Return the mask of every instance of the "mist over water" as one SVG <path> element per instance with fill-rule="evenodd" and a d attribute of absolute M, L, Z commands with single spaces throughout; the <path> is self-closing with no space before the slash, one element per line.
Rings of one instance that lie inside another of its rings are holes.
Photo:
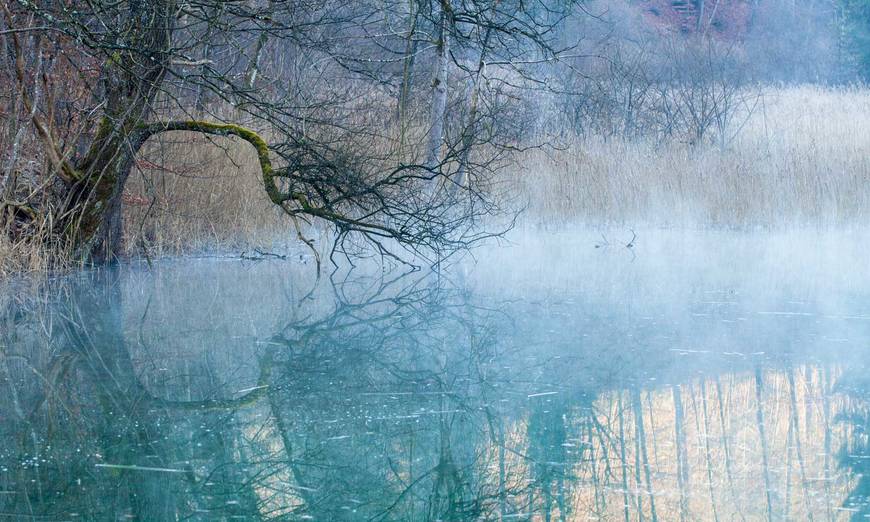
<path fill-rule="evenodd" d="M 289 260 L 178 259 L 83 272 L 45 282 L 17 281 L 3 291 L 0 331 L 0 513 L 13 519 L 376 520 L 702 520 L 862 519 L 870 513 L 870 487 L 862 476 L 868 464 L 870 297 L 865 231 L 749 233 L 612 229 L 553 232 L 517 231 L 506 244 L 483 248 L 437 274 L 367 267 L 343 269 L 313 285 L 313 267 Z"/>

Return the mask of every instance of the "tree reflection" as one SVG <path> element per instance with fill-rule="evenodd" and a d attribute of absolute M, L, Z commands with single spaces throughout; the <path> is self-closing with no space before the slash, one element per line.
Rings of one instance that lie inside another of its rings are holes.
<path fill-rule="evenodd" d="M 258 368 L 245 389 L 220 388 L 221 374 L 234 370 L 201 360 L 202 371 L 194 373 L 186 362 L 161 360 L 157 372 L 150 372 L 131 355 L 131 342 L 123 322 L 119 272 L 107 269 L 72 278 L 49 289 L 62 297 L 21 318 L 5 332 L 3 365 L 15 399 L 3 404 L 13 422 L 4 423 L 2 512 L 24 516 L 164 520 L 180 518 L 313 518 L 323 520 L 350 518 L 465 520 L 504 510 L 506 481 L 492 478 L 499 466 L 487 443 L 498 439 L 486 397 L 496 386 L 484 369 L 496 354 L 493 338 L 487 334 L 487 316 L 496 315 L 471 306 L 463 296 L 424 276 L 372 280 L 348 297 L 348 285 L 330 289 L 333 299 L 310 306 L 316 311 L 237 351 L 256 358 Z M 159 339 L 139 339 L 140 345 L 153 347 Z M 30 336 L 26 342 L 11 336 Z"/>
<path fill-rule="evenodd" d="M 851 427 L 851 434 L 840 448 L 839 457 L 839 464 L 850 471 L 857 480 L 843 503 L 843 507 L 851 512 L 851 520 L 866 520 L 870 515 L 870 382 L 867 378 L 866 368 L 852 370 L 843 375 L 837 383 L 836 389 L 851 399 L 846 407 L 834 419 Z"/>
<path fill-rule="evenodd" d="M 75 275 L 24 296 L 0 315 L 0 517 L 49 519 L 230 520 L 574 520 L 592 517 L 608 520 L 750 520 L 781 517 L 834 519 L 842 499 L 857 519 L 868 513 L 868 387 L 855 377 L 840 378 L 842 394 L 830 394 L 837 368 L 767 364 L 755 358 L 724 372 L 674 372 L 680 379 L 663 378 L 663 355 L 631 361 L 607 359 L 602 350 L 636 334 L 606 332 L 597 343 L 576 341 L 565 350 L 536 341 L 555 325 L 535 323 L 521 306 L 485 308 L 465 290 L 431 274 L 356 274 L 308 292 L 281 284 L 268 269 L 246 275 L 234 268 L 186 283 L 150 275 L 137 282 L 135 273 L 106 270 Z M 845 440 L 840 460 L 854 479 L 832 473 L 831 450 Z"/>
<path fill-rule="evenodd" d="M 227 513 L 242 513 L 251 509 L 251 493 L 245 490 L 221 491 L 224 485 L 236 483 L 228 466 L 218 470 L 205 482 L 194 467 L 196 460 L 230 454 L 227 424 L 220 413 L 185 417 L 177 414 L 171 402 L 158 399 L 140 381 L 140 370 L 131 358 L 123 332 L 117 271 L 107 271 L 81 275 L 53 285 L 45 292 L 59 297 L 48 304 L 30 303 L 38 309 L 29 314 L 15 313 L 19 324 L 8 324 L 3 338 L 5 379 L 16 399 L 11 404 L 16 414 L 3 424 L 8 436 L 3 438 L 3 512 L 8 516 L 56 518 L 168 520 L 182 513 L 201 511 L 215 495 L 234 498 L 225 502 Z"/>
<path fill-rule="evenodd" d="M 567 421 L 568 411 L 564 400 L 560 398 L 552 399 L 545 396 L 533 399 L 528 422 L 528 458 L 531 462 L 530 471 L 534 486 L 532 490 L 540 495 L 546 520 L 550 520 L 555 498 L 560 518 L 564 520 L 571 513 L 567 510 L 565 486 L 566 475 L 571 466 L 570 456 L 566 446 L 568 437 Z M 531 500 L 530 505 L 536 505 Z"/>

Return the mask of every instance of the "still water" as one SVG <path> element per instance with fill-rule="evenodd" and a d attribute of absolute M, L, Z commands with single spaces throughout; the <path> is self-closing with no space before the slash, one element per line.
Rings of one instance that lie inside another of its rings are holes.
<path fill-rule="evenodd" d="M 0 520 L 76 520 L 860 520 L 870 517 L 870 374 L 870 282 L 861 234 L 640 234 L 629 249 L 630 234 L 617 231 L 604 237 L 589 232 L 531 237 L 482 251 L 438 273 L 379 267 L 342 268 L 314 283 L 312 267 L 299 261 L 211 259 L 170 260 L 74 274 L 46 281 L 20 280 L 4 286 L 0 306 Z"/>

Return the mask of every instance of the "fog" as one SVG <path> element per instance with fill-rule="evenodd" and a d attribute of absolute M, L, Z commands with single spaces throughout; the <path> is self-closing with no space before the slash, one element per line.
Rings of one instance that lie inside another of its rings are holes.
<path fill-rule="evenodd" d="M 240 519 L 578 519 L 593 513 L 602 519 L 747 517 L 843 519 L 867 514 L 866 487 L 860 478 L 867 455 L 864 431 L 870 315 L 863 232 L 748 233 L 611 229 L 554 233 L 519 232 L 435 272 L 363 263 L 352 269 L 346 265 L 314 284 L 310 266 L 282 260 L 176 259 L 82 272 L 38 283 L 19 280 L 4 298 L 1 477 L 3 513 L 54 518 Z"/>
<path fill-rule="evenodd" d="M 865 0 L 410 0 L 23 1 L 3 3 L 0 19 L 0 434 L 0 520 L 530 521 L 863 520 L 870 517 L 870 226 L 870 4 Z"/>

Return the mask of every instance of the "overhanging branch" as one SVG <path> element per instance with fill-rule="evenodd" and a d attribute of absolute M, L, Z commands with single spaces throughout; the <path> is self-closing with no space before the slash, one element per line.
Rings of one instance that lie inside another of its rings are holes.
<path fill-rule="evenodd" d="M 135 150 L 139 149 L 150 137 L 163 132 L 176 131 L 185 131 L 225 137 L 236 136 L 250 143 L 257 153 L 264 188 L 270 200 L 292 216 L 303 214 L 322 219 L 344 227 L 380 236 L 401 239 L 401 233 L 387 226 L 348 216 L 330 208 L 313 205 L 305 194 L 296 191 L 282 192 L 275 181 L 277 177 L 292 178 L 291 173 L 276 170 L 271 162 L 269 145 L 256 131 L 235 124 L 215 123 L 194 120 L 158 122 L 140 125 Z M 298 205 L 298 210 L 286 208 L 284 204 L 291 201 Z"/>

